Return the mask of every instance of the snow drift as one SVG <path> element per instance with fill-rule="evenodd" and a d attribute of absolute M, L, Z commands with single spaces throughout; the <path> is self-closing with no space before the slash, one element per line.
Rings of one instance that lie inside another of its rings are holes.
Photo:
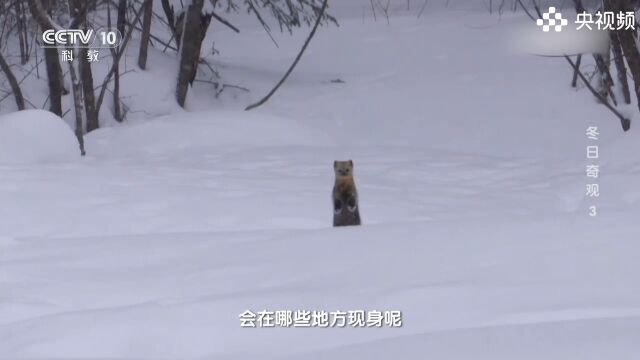
<path fill-rule="evenodd" d="M 41 110 L 26 110 L 0 116 L 0 163 L 27 163 L 57 160 L 70 160 L 79 157 L 78 143 L 72 131 L 64 121 L 53 113 Z"/>

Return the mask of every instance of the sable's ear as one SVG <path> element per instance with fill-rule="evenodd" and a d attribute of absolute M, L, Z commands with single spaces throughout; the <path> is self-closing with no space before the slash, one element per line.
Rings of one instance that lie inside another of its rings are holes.
<path fill-rule="evenodd" d="M 335 170 L 336 167 L 337 169 L 337 161 L 334 161 L 333 165 Z"/>
<path fill-rule="evenodd" d="M 353 161 L 351 160 L 349 160 L 349 163 L 352 168 L 353 166 Z"/>

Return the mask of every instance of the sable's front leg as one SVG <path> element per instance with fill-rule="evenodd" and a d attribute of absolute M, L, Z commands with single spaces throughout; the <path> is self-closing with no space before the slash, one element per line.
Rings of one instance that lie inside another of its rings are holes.
<path fill-rule="evenodd" d="M 341 200 L 337 199 L 335 200 L 334 201 L 334 213 L 337 215 L 341 214 L 343 206 L 343 204 Z"/>
<path fill-rule="evenodd" d="M 347 207 L 348 211 L 352 213 L 356 211 L 357 207 L 356 201 L 355 197 L 350 197 L 347 202 Z"/>

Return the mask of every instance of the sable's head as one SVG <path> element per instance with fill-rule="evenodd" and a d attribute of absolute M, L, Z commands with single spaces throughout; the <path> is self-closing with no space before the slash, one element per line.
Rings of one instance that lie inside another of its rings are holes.
<path fill-rule="evenodd" d="M 334 169 L 336 177 L 351 177 L 353 173 L 353 163 L 352 159 L 347 161 L 334 161 Z"/>

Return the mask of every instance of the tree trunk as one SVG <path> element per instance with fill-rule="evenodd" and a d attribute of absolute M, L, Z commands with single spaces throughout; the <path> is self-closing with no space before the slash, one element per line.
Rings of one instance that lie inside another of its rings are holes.
<path fill-rule="evenodd" d="M 83 157 L 85 154 L 84 141 L 83 116 L 83 87 L 84 87 L 82 75 L 83 71 L 82 66 L 83 61 L 86 61 L 86 49 L 80 49 L 73 45 L 68 45 L 66 49 L 73 53 L 74 60 L 68 63 L 70 76 L 72 81 L 72 91 L 74 100 L 75 116 L 75 134 L 78 140 L 81 154 Z M 68 4 L 73 27 L 82 27 L 86 19 L 86 4 L 83 4 L 83 0 L 68 0 Z"/>
<path fill-rule="evenodd" d="M 202 13 L 204 0 L 194 0 L 185 12 L 183 23 L 183 30 L 181 34 L 180 64 L 178 72 L 178 78 L 176 88 L 176 100 L 181 107 L 184 107 L 189 86 L 193 81 L 195 77 L 197 69 L 202 41 L 207 29 L 204 27 L 205 23 Z"/>
<path fill-rule="evenodd" d="M 126 18 L 127 0 L 119 0 L 118 2 L 117 13 L 117 30 L 120 32 L 121 36 L 124 36 L 126 22 Z"/>
<path fill-rule="evenodd" d="M 59 60 L 59 54 L 57 48 L 45 48 L 44 51 L 48 82 L 49 92 L 50 111 L 61 117 L 62 113 L 61 97 L 64 92 L 63 78 L 61 66 Z M 33 18 L 36 20 L 43 32 L 44 31 L 52 28 L 50 20 L 46 12 L 50 2 L 46 1 L 47 8 L 43 8 L 38 0 L 28 0 L 29 9 Z"/>
<path fill-rule="evenodd" d="M 599 90 L 605 99 L 606 99 L 608 95 L 611 99 L 614 105 L 618 105 L 614 95 L 613 90 L 614 83 L 610 72 L 609 63 L 608 59 L 602 54 L 593 54 L 593 55 L 600 78 Z M 606 51 L 610 51 L 609 47 Z"/>
<path fill-rule="evenodd" d="M 640 109 L 640 54 L 638 50 L 634 34 L 630 31 L 619 31 L 618 36 L 623 53 L 629 67 L 634 83 L 634 88 L 638 102 L 638 106 Z M 629 0 L 608 0 L 604 3 L 612 10 L 616 12 L 621 11 L 634 11 L 634 6 Z"/>
<path fill-rule="evenodd" d="M 614 105 L 618 105 L 613 91 L 613 87 L 614 83 L 610 71 L 609 66 L 609 62 L 603 54 L 594 53 L 593 56 L 599 76 L 600 80 L 599 88 L 598 90 L 601 96 L 605 99 L 610 98 Z M 581 13 L 586 12 L 586 8 L 583 5 L 581 0 L 574 0 L 576 11 L 577 13 Z M 610 51 L 611 49 L 607 48 L 607 53 L 605 54 L 608 59 Z"/>
<path fill-rule="evenodd" d="M 611 45 L 618 77 L 619 85 L 623 94 L 625 104 L 631 104 L 630 91 L 627 76 L 626 66 L 622 49 L 619 36 L 620 31 L 610 31 Z"/>
<path fill-rule="evenodd" d="M 141 39 L 139 55 L 138 64 L 141 69 L 146 69 L 147 56 L 148 46 L 150 38 L 150 32 L 152 15 L 153 7 L 153 0 L 145 0 L 144 4 L 143 23 Z"/>
<path fill-rule="evenodd" d="M 578 54 L 580 55 L 577 55 L 576 64 L 576 69 L 578 70 L 574 70 L 573 78 L 572 79 L 571 86 L 574 88 L 578 87 L 577 86 L 578 75 L 581 64 L 582 54 Z"/>
<path fill-rule="evenodd" d="M 99 121 L 95 106 L 95 98 L 93 78 L 91 65 L 88 59 L 88 49 L 84 48 L 74 49 L 74 55 L 79 58 L 74 60 L 79 62 L 77 68 L 80 84 L 82 88 L 82 98 L 84 102 L 84 108 L 86 120 L 86 131 L 88 132 L 99 128 Z M 70 15 L 73 19 L 72 23 L 77 25 L 78 29 L 86 30 L 86 18 L 89 4 L 83 0 L 69 0 L 70 8 Z"/>
<path fill-rule="evenodd" d="M 121 112 L 120 103 L 120 95 L 119 97 L 120 83 L 119 64 L 115 64 L 114 82 L 113 95 L 114 117 L 118 122 L 122 122 L 123 120 Z"/>
<path fill-rule="evenodd" d="M 176 44 L 176 45 L 179 50 L 181 46 L 182 34 L 184 30 L 184 26 L 185 12 L 180 12 L 176 18 L 175 28 Z"/>
<path fill-rule="evenodd" d="M 116 71 L 116 67 L 124 54 L 128 43 L 131 38 L 132 32 L 136 28 L 132 25 L 138 21 L 142 13 L 142 6 L 135 12 L 135 18 L 126 34 L 123 38 L 122 42 L 117 50 L 112 48 L 111 49 L 112 53 L 113 61 L 112 65 L 104 79 L 96 102 L 96 110 L 98 113 L 104 100 L 104 96 L 106 93 L 108 85 L 111 79 L 114 75 Z M 107 7 L 107 20 L 110 25 L 110 14 L 109 7 Z"/>
<path fill-rule="evenodd" d="M 167 23 L 170 29 L 177 48 L 181 47 L 180 46 L 179 41 L 179 37 L 177 36 L 175 16 L 174 9 L 172 5 L 170 4 L 169 0 L 161 0 L 161 4 L 167 20 Z"/>
<path fill-rule="evenodd" d="M 13 92 L 18 110 L 24 110 L 25 108 L 24 98 L 20 88 L 18 82 L 9 65 L 6 61 L 2 54 L 0 52 L 0 69 L 4 72 Z"/>
<path fill-rule="evenodd" d="M 85 154 L 84 142 L 83 135 L 84 137 L 83 124 L 83 111 L 82 90 L 80 80 L 77 75 L 74 62 L 69 62 L 69 71 L 72 82 L 72 91 L 74 100 L 75 114 L 75 134 L 77 138 L 79 144 L 81 155 L 84 156 Z M 70 46 L 69 50 L 73 50 Z"/>
<path fill-rule="evenodd" d="M 95 97 L 94 84 L 91 65 L 87 57 L 88 51 L 87 49 L 81 49 L 79 61 L 79 70 L 81 77 L 83 95 L 86 115 L 86 131 L 89 132 L 99 128 L 99 117 L 95 105 Z"/>
<path fill-rule="evenodd" d="M 114 109 L 114 117 L 118 122 L 122 122 L 123 120 L 122 112 L 120 106 L 120 98 L 119 94 L 120 86 L 120 81 L 119 60 L 113 63 L 115 68 L 114 79 L 113 97 Z M 126 21 L 126 16 L 127 0 L 119 0 L 118 4 L 117 13 L 117 28 L 121 35 L 124 36 Z"/>
<path fill-rule="evenodd" d="M 22 0 L 16 0 L 15 3 L 16 23 L 17 27 L 18 37 L 20 52 L 21 64 L 24 65 L 28 62 L 29 58 L 29 54 L 27 34 L 26 19 L 24 14 L 24 10 Z"/>

